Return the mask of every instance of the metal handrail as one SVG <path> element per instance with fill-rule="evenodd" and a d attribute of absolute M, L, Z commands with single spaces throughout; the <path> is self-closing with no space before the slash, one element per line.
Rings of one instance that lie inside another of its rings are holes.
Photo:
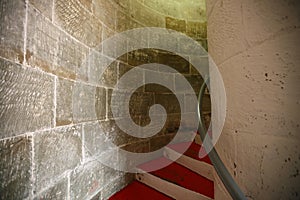
<path fill-rule="evenodd" d="M 228 192 L 234 200 L 247 200 L 247 199 L 244 194 L 235 181 L 229 172 L 219 156 L 211 141 L 212 140 L 203 140 L 205 139 L 206 133 L 206 129 L 202 120 L 202 114 L 203 96 L 204 96 L 206 87 L 209 82 L 209 78 L 206 78 L 201 87 L 198 98 L 198 115 L 199 121 L 198 132 L 202 141 L 204 141 L 203 145 L 205 149 L 211 149 L 208 154 L 209 157 L 217 173 L 224 185 Z"/>

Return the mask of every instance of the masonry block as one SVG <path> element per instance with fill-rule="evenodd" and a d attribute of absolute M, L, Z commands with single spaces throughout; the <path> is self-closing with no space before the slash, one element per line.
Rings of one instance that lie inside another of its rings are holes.
<path fill-rule="evenodd" d="M 117 11 L 115 3 L 112 2 L 114 1 L 98 0 L 96 1 L 94 1 L 93 8 L 93 12 L 96 17 L 102 21 L 105 25 L 114 30 L 116 25 L 117 18 L 116 17 L 116 11 Z"/>
<path fill-rule="evenodd" d="M 114 87 L 117 81 L 118 75 L 118 62 L 111 59 L 96 51 L 92 51 L 90 55 L 89 56 L 89 82 L 90 82 L 97 85 L 101 85 L 109 87 Z"/>
<path fill-rule="evenodd" d="M 148 115 L 150 107 L 154 104 L 154 95 L 151 93 L 142 93 L 134 92 L 130 99 L 129 106 L 129 111 L 131 115 Z"/>
<path fill-rule="evenodd" d="M 181 111 L 179 102 L 174 94 L 162 94 L 156 93 L 155 96 L 155 104 L 160 104 L 165 108 L 167 113 L 169 114 L 174 113 L 180 113 Z M 183 95 L 182 98 L 183 100 Z M 184 109 L 183 107 L 182 109 Z"/>
<path fill-rule="evenodd" d="M 0 56 L 14 61 L 20 63 L 22 63 L 24 59 L 24 41 L 23 37 L 24 33 L 24 25 L 25 15 L 26 9 L 24 0 L 18 0 L 14 1 L 8 0 L 4 0 L 0 2 L 0 22 L 1 20 L 0 28 Z"/>
<path fill-rule="evenodd" d="M 35 200 L 41 200 L 45 199 L 50 200 L 66 200 L 68 197 L 68 179 L 66 176 L 59 181 L 55 183 L 55 185 L 49 188 L 37 195 L 36 196 L 34 199 Z"/>
<path fill-rule="evenodd" d="M 76 82 L 74 86 L 73 99 L 73 118 L 75 122 L 79 122 L 90 121 L 98 119 L 104 119 L 106 116 L 106 92 L 104 88 L 100 87 L 96 87 L 77 82 Z"/>
<path fill-rule="evenodd" d="M 64 29 L 70 34 L 85 44 L 91 47 L 95 47 L 101 43 L 102 37 L 102 26 L 98 19 L 90 13 L 83 8 L 77 0 L 66 1 L 62 0 L 57 0 L 55 3 L 54 13 L 55 18 L 54 19 L 55 23 L 62 27 Z"/>
<path fill-rule="evenodd" d="M 166 28 L 169 29 L 175 30 L 179 32 L 185 33 L 186 31 L 186 21 L 184 20 L 168 17 L 166 17 Z"/>
<path fill-rule="evenodd" d="M 84 135 L 84 147 L 85 157 L 95 157 L 107 150 L 114 148 L 112 141 L 108 140 L 107 139 L 106 135 L 105 130 L 102 126 L 102 123 L 106 123 L 108 122 L 97 121 L 96 122 L 88 123 L 83 125 Z"/>
<path fill-rule="evenodd" d="M 169 144 L 174 136 L 172 135 L 162 135 L 164 136 L 152 137 L 150 140 L 150 151 L 155 151 L 160 149 L 164 147 Z"/>
<path fill-rule="evenodd" d="M 201 75 L 185 75 L 184 77 L 188 82 L 193 89 L 194 90 L 194 94 L 198 94 L 202 85 L 203 81 L 203 79 Z M 175 78 L 175 86 L 176 90 L 182 92 L 186 92 L 186 88 L 183 86 L 182 85 L 179 77 L 182 75 L 176 75 Z"/>
<path fill-rule="evenodd" d="M 90 198 L 97 194 L 101 188 L 103 188 L 106 184 L 119 177 L 119 173 L 115 170 L 101 164 L 101 162 L 97 161 L 92 161 L 82 166 L 81 166 L 75 170 L 71 173 L 70 188 L 70 193 L 71 199 L 85 199 Z"/>
<path fill-rule="evenodd" d="M 75 126 L 71 127 L 67 127 L 54 129 L 54 130 L 34 134 L 34 147 L 35 159 L 35 168 L 34 173 L 36 182 L 35 183 L 35 187 L 37 193 L 47 186 L 50 182 L 55 180 L 65 172 L 73 169 L 80 164 L 80 162 L 82 159 L 82 145 L 81 130 L 81 126 Z"/>
<path fill-rule="evenodd" d="M 188 74 L 189 72 L 189 61 L 182 57 L 178 55 L 168 52 L 158 53 L 158 61 L 161 65 L 162 64 L 166 65 L 174 69 L 180 73 L 184 74 Z M 161 66 L 160 71 L 166 71 L 166 70 L 162 69 L 164 68 L 162 67 Z M 167 71 L 168 73 L 169 71 L 169 70 Z"/>
<path fill-rule="evenodd" d="M 24 68 L 20 65 L 16 64 L 0 59 L 0 88 L 2 89 L 1 93 L 0 120 L 0 128 L 2 131 L 1 138 L 13 136 L 22 133 L 37 130 L 43 128 L 48 128 L 53 126 L 53 121 L 54 115 L 53 111 L 54 107 L 54 78 L 38 71 L 28 68 Z"/>
<path fill-rule="evenodd" d="M 128 173 L 114 180 L 110 183 L 108 184 L 102 189 L 101 194 L 103 200 L 109 199 L 112 195 L 119 191 L 126 186 L 126 185 L 134 180 L 134 174 Z"/>
<path fill-rule="evenodd" d="M 12 139 L 1 140 L 0 143 L 0 191 L 1 195 L 0 199 L 16 199 L 16 200 L 28 198 L 31 192 L 31 165 L 32 153 L 31 155 L 32 147 L 32 137 L 27 137 L 22 136 L 20 137 L 16 137 Z"/>
<path fill-rule="evenodd" d="M 51 20 L 52 20 L 53 5 L 53 1 L 55 0 L 44 1 L 36 0 L 29 0 L 29 3 L 32 5 L 43 14 L 43 15 Z"/>
<path fill-rule="evenodd" d="M 199 22 L 187 21 L 186 28 L 187 26 L 187 32 L 186 30 L 187 35 L 195 39 L 197 38 L 201 38 L 203 39 L 207 38 L 207 23 L 205 22 Z"/>
<path fill-rule="evenodd" d="M 87 80 L 88 63 L 86 59 L 88 51 L 88 49 L 81 44 L 77 42 L 53 25 L 50 21 L 46 19 L 37 11 L 31 6 L 29 6 L 28 20 L 27 39 L 27 51 L 26 55 L 27 63 L 33 66 L 36 66 L 47 72 L 49 72 L 65 78 Z"/>
<path fill-rule="evenodd" d="M 67 125 L 73 122 L 73 94 L 74 82 L 64 79 L 59 78 L 57 82 L 56 103 L 57 101 L 56 110 L 56 126 Z"/>

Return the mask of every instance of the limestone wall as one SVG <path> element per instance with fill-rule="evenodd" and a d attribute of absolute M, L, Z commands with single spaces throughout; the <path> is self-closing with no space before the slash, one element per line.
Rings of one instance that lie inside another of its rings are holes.
<path fill-rule="evenodd" d="M 168 143 L 178 128 L 180 115 L 177 102 L 169 91 L 156 85 L 143 86 L 132 95 L 130 107 L 131 116 L 138 125 L 145 125 L 149 123 L 148 110 L 155 103 L 160 103 L 166 107 L 169 116 L 166 124 L 160 133 L 153 137 L 146 139 L 130 137 L 116 126 L 115 119 L 124 116 L 112 116 L 110 107 L 118 107 L 120 104 L 112 105 L 111 100 L 112 91 L 116 90 L 118 94 L 126 93 L 126 88 L 115 88 L 116 82 L 123 74 L 137 65 L 157 61 L 164 64 L 171 65 L 181 73 L 185 75 L 198 92 L 202 77 L 194 72 L 188 61 L 170 53 L 156 50 L 138 51 L 128 53 L 113 61 L 111 52 L 117 53 L 120 48 L 127 48 L 128 43 L 105 46 L 100 46 L 101 42 L 116 33 L 133 28 L 148 26 L 168 27 L 188 34 L 206 45 L 206 27 L 204 19 L 195 20 L 199 13 L 195 11 L 193 15 L 187 17 L 173 13 L 164 13 L 169 7 L 164 10 L 157 10 L 145 1 L 69 0 L 51 0 L 47 1 L 29 0 L 5 0 L 0 2 L 0 89 L 1 93 L 0 120 L 0 190 L 2 199 L 89 199 L 93 198 L 106 199 L 133 179 L 133 175 L 117 171 L 100 164 L 99 160 L 116 157 L 114 165 L 118 165 L 121 161 L 117 154 L 111 152 L 106 142 L 111 141 L 115 146 L 134 152 L 146 152 L 158 149 Z M 173 78 L 175 84 L 177 77 L 173 74 L 165 74 Z M 112 60 L 111 65 L 104 72 L 104 67 Z M 160 38 L 147 38 L 155 41 Z M 206 57 L 201 62 L 207 63 Z M 98 76 L 103 71 L 103 77 Z"/>
<path fill-rule="evenodd" d="M 299 199 L 299 188 L 300 184 L 299 171 L 299 147 L 300 143 L 299 132 L 299 98 L 300 70 L 299 49 L 300 21 L 299 14 L 300 6 L 298 1 L 241 1 L 217 0 L 215 1 L 207 1 L 208 29 L 208 43 L 210 54 L 216 63 L 223 77 L 227 95 L 227 115 L 223 132 L 217 144 L 217 149 L 229 170 L 249 199 Z"/>

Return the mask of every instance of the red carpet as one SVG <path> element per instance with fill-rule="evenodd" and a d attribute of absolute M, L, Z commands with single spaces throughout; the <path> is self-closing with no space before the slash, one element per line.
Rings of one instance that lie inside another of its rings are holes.
<path fill-rule="evenodd" d="M 185 143 L 182 143 L 178 144 L 168 145 L 168 147 L 180 153 L 185 153 L 183 154 L 189 157 L 193 158 L 197 160 L 205 162 L 209 164 L 212 164 L 208 156 L 204 156 L 206 157 L 200 159 L 198 155 L 199 155 L 199 153 L 201 146 L 193 142 L 189 142 Z M 188 149 L 184 152 L 183 152 L 186 146 L 186 145 L 190 145 Z"/>
<path fill-rule="evenodd" d="M 211 198 L 214 198 L 214 183 L 210 180 L 184 167 L 174 162 L 168 166 L 162 169 L 156 171 L 150 172 L 151 174 L 161 178 L 162 179 L 166 180 L 169 182 L 174 183 L 185 188 L 202 194 Z M 140 166 L 140 168 L 144 170 L 147 165 L 158 165 L 155 163 L 163 162 L 167 162 L 168 159 L 167 159 L 163 157 L 162 158 L 155 160 L 151 161 Z"/>
<path fill-rule="evenodd" d="M 126 187 L 119 192 L 114 195 L 109 199 L 112 200 L 171 200 L 173 199 L 169 197 L 145 185 L 139 182 L 135 181 L 134 181 Z"/>

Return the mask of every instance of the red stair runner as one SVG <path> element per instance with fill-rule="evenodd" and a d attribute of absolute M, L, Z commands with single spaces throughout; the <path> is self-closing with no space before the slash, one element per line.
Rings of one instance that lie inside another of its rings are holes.
<path fill-rule="evenodd" d="M 137 181 L 134 181 L 126 187 L 111 197 L 110 200 L 171 200 L 173 199 L 159 192 L 154 189 L 143 184 Z"/>
<path fill-rule="evenodd" d="M 173 163 L 162 169 L 156 171 L 150 172 L 150 174 L 180 186 L 204 195 L 211 198 L 214 198 L 214 185 L 213 181 L 210 180 L 184 167 L 174 162 Z M 168 162 L 166 158 L 162 157 L 139 166 L 142 170 L 146 170 L 148 166 L 155 165 L 158 163 L 164 162 Z"/>
<path fill-rule="evenodd" d="M 193 142 L 185 142 L 187 143 L 182 143 L 169 145 L 166 147 L 168 147 L 176 151 L 194 159 L 205 162 L 212 165 L 212 164 L 208 156 L 208 155 L 203 158 L 199 158 L 199 152 L 201 148 L 201 145 L 199 145 Z M 184 152 L 186 145 L 190 145 L 188 149 Z"/>

